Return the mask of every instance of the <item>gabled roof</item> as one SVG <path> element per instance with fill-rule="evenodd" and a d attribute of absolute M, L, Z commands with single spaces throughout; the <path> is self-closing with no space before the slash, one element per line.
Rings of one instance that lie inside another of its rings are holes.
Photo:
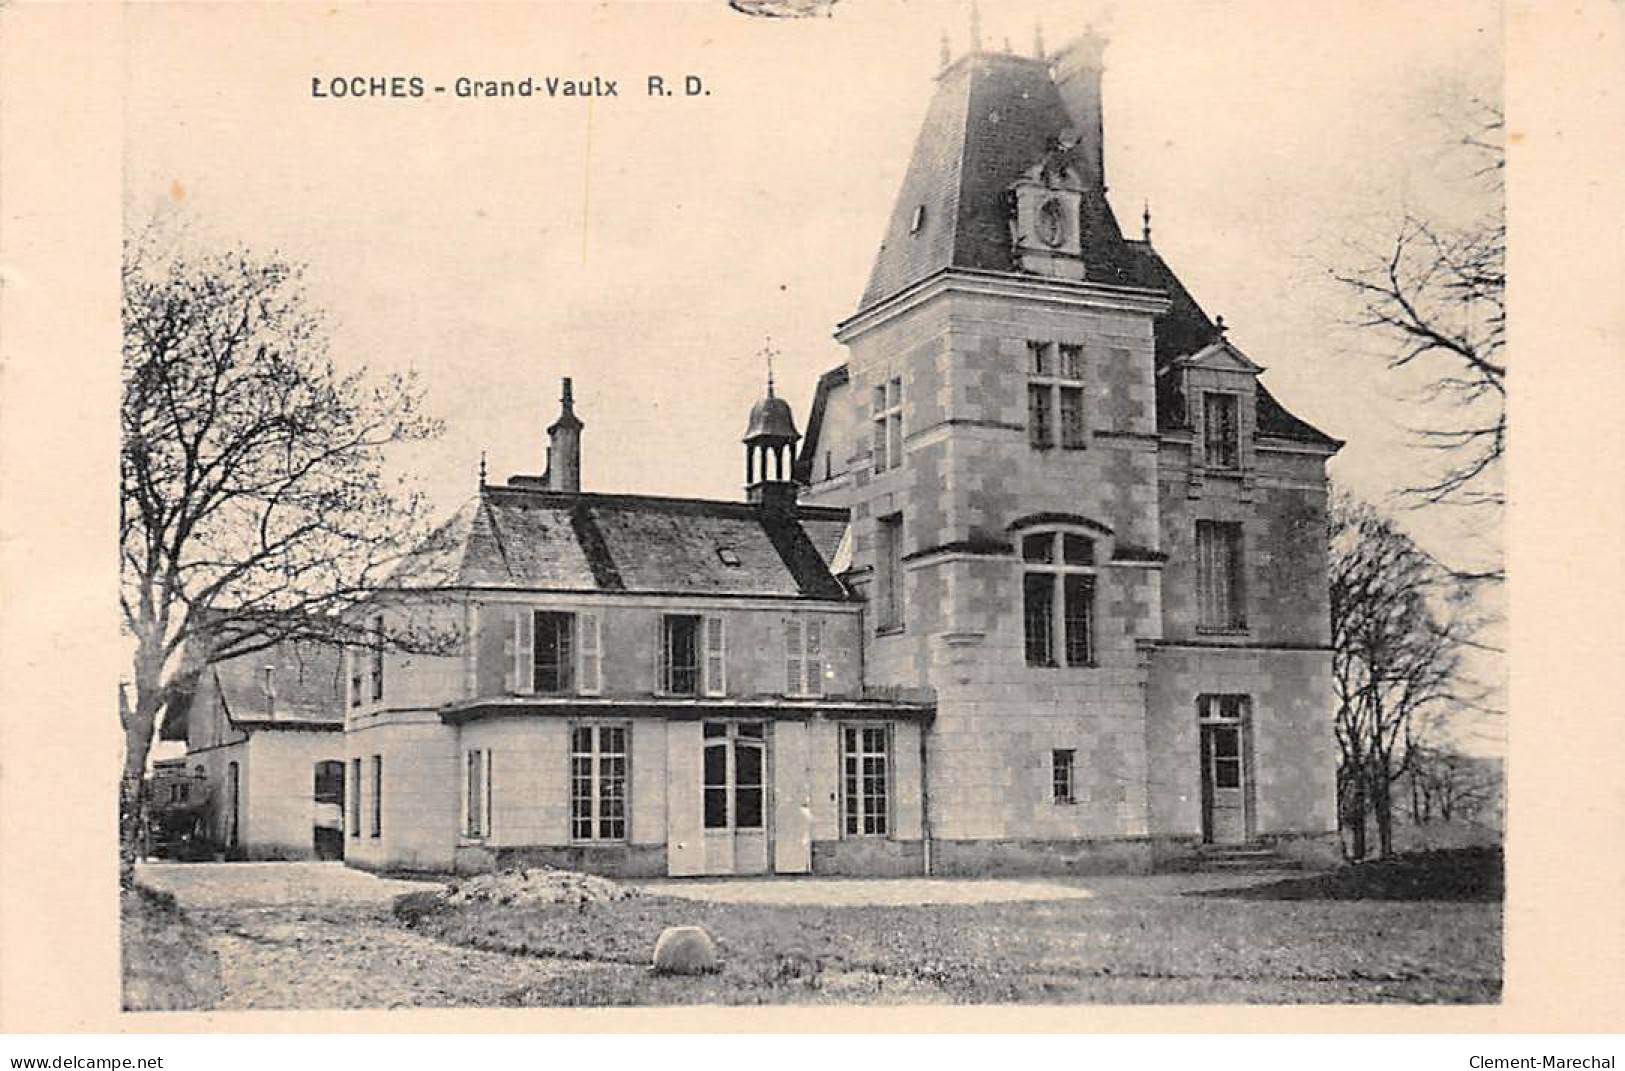
<path fill-rule="evenodd" d="M 999 53 L 971 53 L 944 70 L 921 127 L 883 242 L 859 305 L 863 310 L 908 286 L 949 267 L 1007 272 L 1018 270 L 1012 246 L 1008 190 L 1029 169 L 1060 143 L 1081 135 L 1064 106 L 1046 61 Z M 1082 232 L 1086 279 L 1097 283 L 1133 285 L 1135 264 L 1102 189 L 1094 184 L 1083 191 Z M 1079 140 L 1066 151 L 1081 162 L 1098 147 Z"/>
<path fill-rule="evenodd" d="M 256 652 L 218 662 L 205 671 L 213 674 L 228 717 L 237 724 L 263 725 L 269 723 L 343 726 L 342 654 L 336 645 L 318 642 L 288 640 Z M 266 668 L 270 669 L 270 689 L 268 693 Z"/>
<path fill-rule="evenodd" d="M 742 596 L 846 600 L 851 596 L 826 567 L 847 523 L 846 510 L 801 505 L 791 514 L 748 503 L 633 495 L 570 493 L 511 486 L 483 488 L 411 556 L 389 585 L 398 589 L 462 588 Z"/>

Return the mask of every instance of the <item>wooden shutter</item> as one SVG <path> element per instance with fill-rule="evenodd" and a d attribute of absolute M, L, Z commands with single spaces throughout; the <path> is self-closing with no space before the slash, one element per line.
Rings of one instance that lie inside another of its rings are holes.
<path fill-rule="evenodd" d="M 510 628 L 510 642 L 505 646 L 510 658 L 506 686 L 509 693 L 528 694 L 534 690 L 534 661 L 533 614 L 529 607 L 513 610 Z"/>
<path fill-rule="evenodd" d="M 705 871 L 705 848 L 702 814 L 701 721 L 670 721 L 666 726 L 667 746 L 667 805 L 666 828 L 668 875 L 673 876 L 700 875 Z"/>
<path fill-rule="evenodd" d="M 822 621 L 814 619 L 806 622 L 804 632 L 805 693 L 811 695 L 823 695 L 822 632 Z"/>
<path fill-rule="evenodd" d="M 494 762 L 494 752 L 488 748 L 484 752 L 485 765 L 482 803 L 484 808 L 484 818 L 483 829 L 485 836 L 489 839 L 493 834 L 492 824 L 494 811 L 494 788 L 492 778 L 492 774 Z"/>
<path fill-rule="evenodd" d="M 577 615 L 577 624 L 579 632 L 579 657 L 578 690 L 581 695 L 598 695 L 601 690 L 601 647 L 599 627 L 599 616 L 595 613 L 582 613 Z"/>
<path fill-rule="evenodd" d="M 810 751 L 808 726 L 805 722 L 781 720 L 773 723 L 773 854 L 773 871 L 780 874 L 808 873 L 811 869 L 812 804 L 809 771 Z"/>
<path fill-rule="evenodd" d="M 726 694 L 724 620 L 720 617 L 704 617 L 703 622 L 703 692 L 709 696 L 720 696 Z"/>
<path fill-rule="evenodd" d="M 657 694 L 670 694 L 670 677 L 668 669 L 670 660 L 667 648 L 667 636 L 666 615 L 658 615 L 655 620 L 655 632 L 653 654 L 654 687 Z"/>
<path fill-rule="evenodd" d="M 790 618 L 785 623 L 786 669 L 786 695 L 800 695 L 805 691 L 804 680 L 803 634 L 800 619 Z"/>

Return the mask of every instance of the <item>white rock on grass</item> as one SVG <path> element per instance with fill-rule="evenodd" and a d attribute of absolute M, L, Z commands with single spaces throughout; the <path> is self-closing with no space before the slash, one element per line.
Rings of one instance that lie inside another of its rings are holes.
<path fill-rule="evenodd" d="M 689 975 L 713 973 L 721 969 L 715 942 L 706 930 L 698 926 L 667 927 L 659 936 L 654 950 L 653 967 L 655 973 Z"/>

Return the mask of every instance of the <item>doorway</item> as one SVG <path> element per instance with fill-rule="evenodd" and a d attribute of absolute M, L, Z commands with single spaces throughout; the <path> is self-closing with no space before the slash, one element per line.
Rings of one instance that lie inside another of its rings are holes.
<path fill-rule="evenodd" d="M 1221 845 L 1246 843 L 1249 836 L 1248 738 L 1245 695 L 1204 695 L 1199 698 L 1199 715 L 1202 805 L 1202 836 L 1204 843 Z"/>
<path fill-rule="evenodd" d="M 317 860 L 339 860 L 343 858 L 344 768 L 341 760 L 325 760 L 314 763 L 313 786 L 313 851 Z"/>
<path fill-rule="evenodd" d="M 703 753 L 704 871 L 705 875 L 764 874 L 769 871 L 768 814 L 768 754 L 765 722 L 705 722 L 702 731 Z"/>

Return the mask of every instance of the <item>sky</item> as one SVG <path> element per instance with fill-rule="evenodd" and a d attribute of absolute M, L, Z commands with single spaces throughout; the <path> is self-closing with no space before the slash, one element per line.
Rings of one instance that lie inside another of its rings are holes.
<path fill-rule="evenodd" d="M 854 311 L 933 88 L 945 33 L 956 57 L 969 47 L 970 3 L 841 0 L 830 19 L 758 20 L 701 2 L 461 6 L 135 6 L 127 9 L 125 203 L 128 222 L 180 212 L 197 241 L 241 243 L 307 263 L 310 295 L 331 316 L 333 357 L 342 365 L 417 371 L 446 436 L 395 457 L 446 514 L 475 492 L 482 450 L 494 479 L 539 471 L 563 376 L 572 376 L 584 431 L 583 488 L 738 499 L 745 415 L 764 387 L 763 347 L 771 337 L 779 389 L 804 425 L 817 375 L 845 359 L 831 330 Z M 1346 328 L 1350 307 L 1326 275 L 1386 239 L 1407 207 L 1449 219 L 1471 211 L 1448 118 L 1464 99 L 1500 94 L 1500 9 L 1492 3 L 1101 3 L 989 0 L 979 12 L 983 47 L 1031 52 L 1037 23 L 1052 51 L 1092 23 L 1110 38 L 1104 87 L 1107 184 L 1120 221 L 1133 228 L 1149 201 L 1156 246 L 1208 313 L 1224 315 L 1232 341 L 1268 370 L 1263 380 L 1288 408 L 1348 444 L 1330 466 L 1335 481 L 1379 503 L 1416 478 L 1406 428 L 1420 420 L 1369 340 Z M 1401 522 L 1435 554 L 1479 560 L 1499 550 L 1499 529 L 1474 516 L 1401 513 Z M 616 98 L 457 99 L 456 78 L 511 79 L 616 79 Z M 420 77 L 448 92 L 404 100 L 313 98 L 310 80 L 352 75 Z M 647 75 L 701 77 L 706 95 L 647 96 Z"/>

